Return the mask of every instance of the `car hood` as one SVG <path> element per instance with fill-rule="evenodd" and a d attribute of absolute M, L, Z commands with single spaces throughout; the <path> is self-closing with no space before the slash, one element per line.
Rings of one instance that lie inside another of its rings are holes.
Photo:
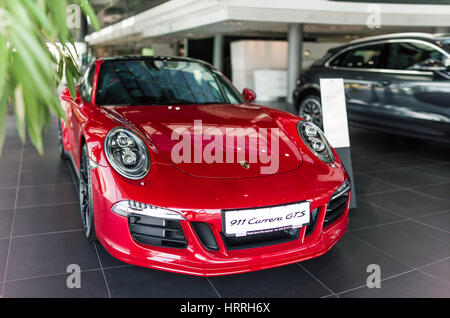
<path fill-rule="evenodd" d="M 279 122 L 263 107 L 252 105 L 229 105 L 215 104 L 213 105 L 151 106 L 106 106 L 102 108 L 113 117 L 127 125 L 140 131 L 156 149 L 161 154 L 181 171 L 196 177 L 221 178 L 235 178 L 256 177 L 285 172 L 298 168 L 302 163 L 302 158 L 298 148 Z M 239 129 L 248 133 L 253 132 L 251 140 L 246 137 L 244 145 L 239 145 L 234 137 L 230 137 L 230 129 Z M 245 146 L 246 160 L 250 164 L 246 165 L 238 154 L 243 152 Z M 250 160 L 249 153 L 256 159 Z"/>

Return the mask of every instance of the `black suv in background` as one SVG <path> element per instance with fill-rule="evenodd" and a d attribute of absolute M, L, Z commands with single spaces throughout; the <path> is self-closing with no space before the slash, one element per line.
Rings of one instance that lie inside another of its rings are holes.
<path fill-rule="evenodd" d="M 321 78 L 340 78 L 344 79 L 349 124 L 388 132 L 450 143 L 450 37 L 421 33 L 404 33 L 371 37 L 354 41 L 342 46 L 329 50 L 326 55 L 300 76 L 294 95 L 294 102 L 300 116 L 312 121 L 322 127 L 322 114 L 319 83 Z"/>

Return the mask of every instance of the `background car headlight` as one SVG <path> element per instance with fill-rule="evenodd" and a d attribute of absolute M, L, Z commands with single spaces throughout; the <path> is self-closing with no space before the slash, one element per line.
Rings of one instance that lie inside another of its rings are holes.
<path fill-rule="evenodd" d="M 148 174 L 150 166 L 150 158 L 148 150 L 142 139 L 128 129 L 119 127 L 111 130 L 106 137 L 104 146 L 107 159 L 113 168 L 121 175 L 127 178 L 135 180 L 141 179 Z"/>
<path fill-rule="evenodd" d="M 329 144 L 322 131 L 315 125 L 309 122 L 305 121 L 301 121 L 298 125 L 298 132 L 303 141 L 308 147 L 318 158 L 327 163 L 331 163 L 335 161 L 334 155 L 330 145 Z"/>

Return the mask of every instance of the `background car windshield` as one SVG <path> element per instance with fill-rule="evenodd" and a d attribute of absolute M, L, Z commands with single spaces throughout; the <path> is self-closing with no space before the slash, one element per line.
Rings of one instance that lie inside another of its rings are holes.
<path fill-rule="evenodd" d="M 200 104 L 233 104 L 244 103 L 241 96 L 219 73 L 203 64 L 195 62 L 167 60 L 134 60 L 130 61 L 107 61 L 102 64 L 96 100 L 97 105 L 177 105 Z"/>
<path fill-rule="evenodd" d="M 397 69 L 414 70 L 419 66 L 423 64 L 430 63 L 434 61 L 443 63 L 446 57 L 442 53 L 438 51 L 434 48 L 428 45 L 422 43 L 408 42 L 404 42 L 400 43 L 393 43 L 389 45 L 390 51 L 390 57 L 388 60 L 388 69 Z"/>

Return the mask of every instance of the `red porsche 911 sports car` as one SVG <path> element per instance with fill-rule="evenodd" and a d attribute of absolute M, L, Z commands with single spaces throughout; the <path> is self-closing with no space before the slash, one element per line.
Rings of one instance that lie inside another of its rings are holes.
<path fill-rule="evenodd" d="M 207 63 L 195 59 L 172 57 L 116 57 L 97 59 L 87 70 L 77 86 L 77 96 L 73 99 L 67 89 L 61 93 L 61 102 L 68 118 L 60 122 L 61 158 L 71 160 L 79 178 L 79 191 L 82 223 L 87 240 L 98 240 L 111 255 L 126 263 L 174 272 L 205 276 L 224 275 L 258 270 L 298 262 L 324 254 L 342 237 L 347 227 L 350 196 L 350 182 L 343 165 L 319 128 L 292 114 L 251 103 L 257 97 L 251 89 L 244 89 L 242 96 L 223 75 Z"/>

